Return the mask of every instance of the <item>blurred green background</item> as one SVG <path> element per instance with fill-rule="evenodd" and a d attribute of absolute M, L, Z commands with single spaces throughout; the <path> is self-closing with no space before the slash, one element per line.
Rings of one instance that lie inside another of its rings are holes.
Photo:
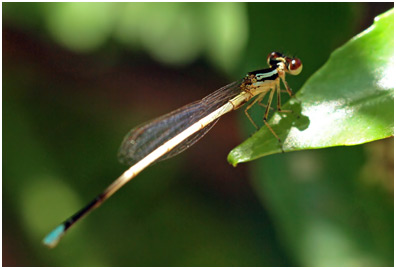
<path fill-rule="evenodd" d="M 12 3 L 3 3 L 3 252 L 3 266 L 393 266 L 393 222 L 393 138 L 353 147 L 343 147 L 275 155 L 233 168 L 226 161 L 227 153 L 255 131 L 241 110 L 225 116 L 209 134 L 185 153 L 147 169 L 101 207 L 71 229 L 57 248 L 49 250 L 40 244 L 43 236 L 99 193 L 127 168 L 117 162 L 116 153 L 124 135 L 134 126 L 201 98 L 222 86 L 243 76 L 246 72 L 265 67 L 267 53 L 276 50 L 301 58 L 305 67 L 300 76 L 287 79 L 295 92 L 327 59 L 332 51 L 372 24 L 375 16 L 393 7 L 392 3 Z M 263 109 L 259 107 L 253 112 L 255 117 L 262 118 Z"/>

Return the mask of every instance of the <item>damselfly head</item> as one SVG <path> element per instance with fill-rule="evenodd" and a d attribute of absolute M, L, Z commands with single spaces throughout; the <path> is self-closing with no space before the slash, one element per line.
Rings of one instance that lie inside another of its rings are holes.
<path fill-rule="evenodd" d="M 272 67 L 276 65 L 280 62 L 284 62 L 284 60 L 285 56 L 281 53 L 277 52 L 271 52 L 267 57 L 267 62 L 270 67 Z"/>
<path fill-rule="evenodd" d="M 285 57 L 287 70 L 286 72 L 290 73 L 292 75 L 297 75 L 301 73 L 303 66 L 301 61 L 299 58 L 295 58 Z"/>
<path fill-rule="evenodd" d="M 277 52 L 271 52 L 267 57 L 267 62 L 270 67 L 276 66 L 283 65 L 286 72 L 291 74 L 292 75 L 298 75 L 302 70 L 302 63 L 300 59 L 298 58 L 291 58 L 286 56 L 281 53 Z"/>

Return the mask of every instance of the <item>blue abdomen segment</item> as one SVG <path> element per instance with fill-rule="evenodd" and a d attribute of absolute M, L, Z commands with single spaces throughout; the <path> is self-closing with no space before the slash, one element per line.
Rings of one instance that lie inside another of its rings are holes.
<path fill-rule="evenodd" d="M 66 225 L 62 224 L 58 226 L 53 230 L 43 239 L 43 243 L 47 246 L 49 247 L 53 247 L 57 245 L 58 242 L 63 235 L 65 231 L 65 226 Z"/>

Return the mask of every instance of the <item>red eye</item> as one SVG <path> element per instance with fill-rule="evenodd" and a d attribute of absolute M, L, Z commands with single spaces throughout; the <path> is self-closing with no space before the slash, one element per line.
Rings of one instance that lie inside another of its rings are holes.
<path fill-rule="evenodd" d="M 272 67 L 272 66 L 277 64 L 280 61 L 276 59 L 282 57 L 284 57 L 281 53 L 277 52 L 274 52 L 270 53 L 267 57 L 267 62 L 270 67 Z"/>
<path fill-rule="evenodd" d="M 287 60 L 288 66 L 288 70 L 290 74 L 294 75 L 298 75 L 302 70 L 302 63 L 300 59 L 296 58 L 292 59 L 288 58 Z"/>

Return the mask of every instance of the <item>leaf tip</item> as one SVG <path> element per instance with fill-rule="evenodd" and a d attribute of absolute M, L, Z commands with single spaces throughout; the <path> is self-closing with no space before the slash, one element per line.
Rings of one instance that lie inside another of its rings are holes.
<path fill-rule="evenodd" d="M 236 159 L 233 153 L 233 149 L 228 155 L 227 157 L 227 161 L 234 167 L 236 167 L 239 162 L 238 163 L 237 157 Z"/>

